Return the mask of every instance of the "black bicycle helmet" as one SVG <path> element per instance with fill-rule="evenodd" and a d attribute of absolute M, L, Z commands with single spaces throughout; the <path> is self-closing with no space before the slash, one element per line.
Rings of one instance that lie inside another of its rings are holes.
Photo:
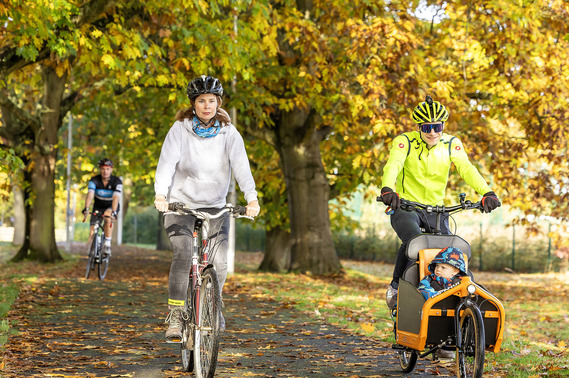
<path fill-rule="evenodd" d="M 113 167 L 113 162 L 108 158 L 104 158 L 100 160 L 98 164 L 100 166 L 98 167 L 104 166 L 108 166 Z"/>
<path fill-rule="evenodd" d="M 202 94 L 206 94 L 210 93 L 219 96 L 223 96 L 223 88 L 220 82 L 217 78 L 210 76 L 202 75 L 194 79 L 188 84 L 187 91 L 187 95 L 190 100 L 195 98 Z"/>
<path fill-rule="evenodd" d="M 427 95 L 425 102 L 422 102 L 416 106 L 412 114 L 412 117 L 415 123 L 420 124 L 424 123 L 445 122 L 449 118 L 449 114 L 445 106 L 438 102 L 433 100 L 431 96 Z"/>

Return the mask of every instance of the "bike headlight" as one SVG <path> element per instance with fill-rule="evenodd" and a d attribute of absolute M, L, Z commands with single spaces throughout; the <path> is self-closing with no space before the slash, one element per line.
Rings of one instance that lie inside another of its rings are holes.
<path fill-rule="evenodd" d="M 467 291 L 471 294 L 474 294 L 476 290 L 476 287 L 474 285 L 470 285 L 467 287 Z"/>

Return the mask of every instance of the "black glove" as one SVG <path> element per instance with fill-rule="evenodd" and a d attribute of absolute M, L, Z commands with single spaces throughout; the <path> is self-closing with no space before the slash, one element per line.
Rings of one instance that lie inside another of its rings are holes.
<path fill-rule="evenodd" d="M 86 207 L 82 210 L 82 214 L 85 216 L 86 216 L 88 211 Z"/>
<path fill-rule="evenodd" d="M 481 201 L 482 207 L 482 212 L 485 213 L 489 213 L 493 210 L 501 206 L 501 203 L 494 192 L 490 191 L 485 194 L 484 195 Z"/>
<path fill-rule="evenodd" d="M 111 216 L 112 218 L 117 219 L 117 213 L 116 211 L 112 211 Z"/>
<path fill-rule="evenodd" d="M 393 211 L 396 211 L 400 206 L 400 200 L 399 195 L 390 188 L 388 187 L 383 187 L 381 190 L 381 199 L 383 203 L 387 206 L 390 206 Z"/>

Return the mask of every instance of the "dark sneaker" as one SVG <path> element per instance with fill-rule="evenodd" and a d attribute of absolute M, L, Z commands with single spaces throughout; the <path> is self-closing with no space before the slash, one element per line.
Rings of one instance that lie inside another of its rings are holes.
<path fill-rule="evenodd" d="M 436 357 L 441 360 L 453 360 L 455 357 L 455 353 L 454 351 L 439 349 L 435 352 L 435 357 Z"/>
<path fill-rule="evenodd" d="M 392 310 L 396 308 L 397 304 L 397 289 L 394 288 L 390 285 L 389 285 L 386 294 L 386 302 L 388 307 Z"/>
<path fill-rule="evenodd" d="M 166 341 L 169 343 L 180 343 L 182 339 L 182 331 L 183 311 L 183 307 L 175 307 L 170 310 L 164 322 L 170 324 L 165 334 Z"/>

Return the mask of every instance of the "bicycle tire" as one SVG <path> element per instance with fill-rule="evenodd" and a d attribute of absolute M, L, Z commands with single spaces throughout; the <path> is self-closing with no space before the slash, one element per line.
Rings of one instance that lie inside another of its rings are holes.
<path fill-rule="evenodd" d="M 194 337 L 194 371 L 196 378 L 210 378 L 214 376 L 216 368 L 219 348 L 219 325 L 221 300 L 220 296 L 219 285 L 216 273 L 213 268 L 207 268 L 202 275 L 202 283 L 199 289 L 199 304 L 196 312 L 198 325 L 195 330 Z"/>
<path fill-rule="evenodd" d="M 194 319 L 194 313 L 192 310 L 192 303 L 193 293 L 192 280 L 190 276 L 190 282 L 188 286 L 187 296 L 185 306 L 185 313 L 188 315 L 187 319 L 183 319 L 182 331 L 181 354 L 181 359 L 183 371 L 188 372 L 192 372 L 194 369 L 194 329 L 195 320 Z"/>
<path fill-rule="evenodd" d="M 416 365 L 418 357 L 417 353 L 414 351 L 399 351 L 399 360 L 402 371 L 406 373 L 413 371 Z"/>
<path fill-rule="evenodd" d="M 95 264 L 95 258 L 97 247 L 97 238 L 95 234 L 94 234 L 89 244 L 88 255 L 88 257 L 86 267 L 86 273 L 85 278 L 88 279 L 90 274 L 90 270 L 94 270 Z"/>
<path fill-rule="evenodd" d="M 110 257 L 109 255 L 105 258 L 102 257 L 102 254 L 100 250 L 99 253 L 98 253 L 100 257 L 98 267 L 98 276 L 101 281 L 105 279 L 107 273 Z"/>
<path fill-rule="evenodd" d="M 484 367 L 485 339 L 485 334 L 482 316 L 477 305 L 473 303 L 465 304 L 463 312 L 460 319 L 460 327 L 461 347 L 457 347 L 457 356 L 456 360 L 457 376 L 460 378 L 477 378 L 482 377 Z"/>

